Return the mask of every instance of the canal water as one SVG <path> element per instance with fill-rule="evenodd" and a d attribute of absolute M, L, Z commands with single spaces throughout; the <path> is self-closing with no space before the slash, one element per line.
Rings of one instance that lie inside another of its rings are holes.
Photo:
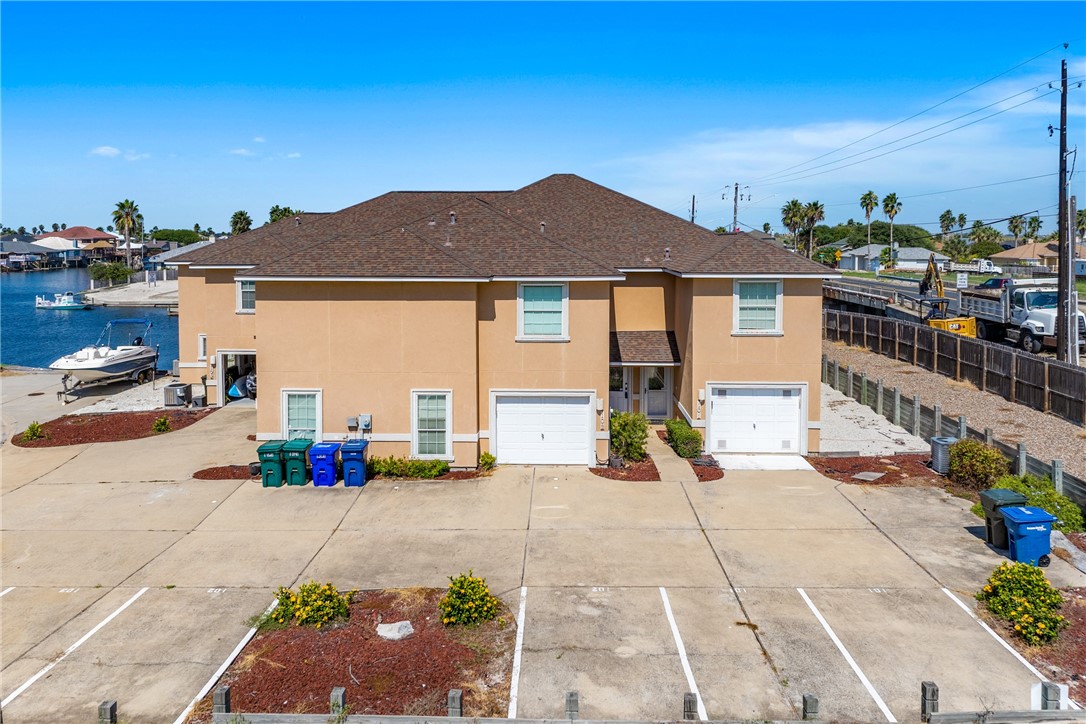
<path fill-rule="evenodd" d="M 90 288 L 90 277 L 86 268 L 0 274 L 0 364 L 45 368 L 59 357 L 96 342 L 107 321 L 124 318 L 143 318 L 152 322 L 150 345 L 160 347 L 159 368 L 169 370 L 178 355 L 178 331 L 177 318 L 168 316 L 166 308 L 98 307 L 91 310 L 58 311 L 34 309 L 35 296 L 43 294 L 51 300 L 55 292 L 82 291 Z"/>

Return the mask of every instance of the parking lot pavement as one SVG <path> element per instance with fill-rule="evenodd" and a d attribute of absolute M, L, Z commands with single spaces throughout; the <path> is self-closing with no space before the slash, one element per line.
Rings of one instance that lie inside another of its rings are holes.
<path fill-rule="evenodd" d="M 72 461 L 89 447 L 85 445 L 53 448 L 27 449 L 17 448 L 10 444 L 4 444 L 0 450 L 0 466 L 4 472 L 0 479 L 0 492 L 6 494 L 31 483 L 58 468 Z"/>
<path fill-rule="evenodd" d="M 531 526 L 533 530 L 546 529 L 552 530 L 663 529 L 679 529 L 696 530 L 700 527 L 680 482 L 649 482 L 636 484 L 599 478 L 589 483 L 571 478 L 570 472 L 551 468 L 538 468 L 532 504 Z"/>
<path fill-rule="evenodd" d="M 0 532 L 1 563 L 4 586 L 113 587 L 122 584 L 129 576 L 181 539 L 185 533 L 177 531 L 154 531 L 7 530 Z"/>

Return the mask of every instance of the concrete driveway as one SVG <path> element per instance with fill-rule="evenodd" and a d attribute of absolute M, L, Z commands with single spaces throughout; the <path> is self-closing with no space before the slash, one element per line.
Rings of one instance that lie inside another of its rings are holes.
<path fill-rule="evenodd" d="M 227 408 L 184 430 L 148 440 L 44 450 L 2 449 L 2 694 L 7 722 L 92 721 L 98 701 L 114 698 L 127 722 L 173 722 L 247 632 L 246 619 L 267 607 L 277 586 L 329 579 L 342 588 L 445 585 L 448 576 L 474 568 L 515 612 L 524 596 L 523 653 L 517 715 L 560 719 L 567 690 L 580 691 L 582 718 L 681 719 L 683 692 L 698 690 L 707 718 L 798 719 L 803 693 L 819 695 L 824 719 L 889 721 L 918 718 L 920 680 L 933 680 L 940 686 L 943 710 L 1027 708 L 1035 676 L 972 618 L 973 593 L 1003 558 L 983 544 L 981 525 L 963 502 L 937 491 L 840 485 L 813 472 L 730 472 L 717 483 L 619 483 L 599 478 L 582 469 L 506 467 L 479 481 L 424 483 L 373 482 L 361 489 L 263 488 L 252 482 L 192 480 L 193 471 L 215 464 L 246 463 L 254 457 L 254 410 Z M 1057 558 L 1046 572 L 1056 585 L 1086 585 L 1086 577 Z"/>

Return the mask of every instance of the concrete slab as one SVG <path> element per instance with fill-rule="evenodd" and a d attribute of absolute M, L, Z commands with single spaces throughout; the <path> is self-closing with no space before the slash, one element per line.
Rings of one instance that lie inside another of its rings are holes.
<path fill-rule="evenodd" d="M 533 530 L 528 533 L 528 547 L 525 570 L 525 583 L 530 586 L 719 586 L 726 585 L 724 574 L 702 532 L 681 530 Z"/>
<path fill-rule="evenodd" d="M 76 401 L 66 406 L 58 401 L 56 393 L 62 390 L 60 373 L 37 371 L 16 372 L 6 369 L 0 380 L 0 442 L 6 442 L 14 435 L 23 431 L 31 421 L 43 422 L 54 419 L 72 410 L 91 404 L 102 396 L 101 392 L 106 386 L 88 391 L 87 399 Z M 108 385 L 111 389 L 117 385 Z"/>
<path fill-rule="evenodd" d="M 940 710 L 947 711 L 1019 710 L 1029 708 L 1030 687 L 1038 681 L 972 619 L 939 590 L 886 590 L 878 592 L 862 590 L 808 590 L 808 594 L 899 721 L 919 720 L 919 690 L 921 681 L 934 681 L 940 688 Z"/>
<path fill-rule="evenodd" d="M 2 551 L 1 563 L 5 586 L 111 587 L 119 584 L 183 537 L 183 533 L 167 531 L 3 531 L 0 535 Z"/>
<path fill-rule="evenodd" d="M 108 593 L 110 589 L 82 587 L 71 588 L 18 587 L 0 598 L 0 669 L 4 668 L 56 631 L 62 625 Z"/>
<path fill-rule="evenodd" d="M 532 493 L 533 469 L 519 466 L 501 466 L 490 477 L 461 481 L 371 481 L 363 488 L 361 496 L 339 526 L 343 530 L 395 529 L 438 530 L 523 530 L 527 528 L 529 507 Z"/>
<path fill-rule="evenodd" d="M 371 589 L 421 586 L 446 587 L 449 577 L 472 569 L 476 575 L 486 578 L 491 591 L 497 596 L 522 586 L 525 531 L 440 531 L 410 530 L 394 531 L 386 529 L 370 531 L 337 531 L 298 577 L 301 582 L 310 580 L 331 581 L 341 589 Z"/>
<path fill-rule="evenodd" d="M 781 530 L 769 535 L 762 531 L 735 530 L 716 530 L 707 533 L 729 576 L 733 585 L 743 587 L 891 587 L 934 588 L 937 584 L 903 553 L 876 530 Z"/>
<path fill-rule="evenodd" d="M 0 469 L 4 473 L 0 478 L 0 489 L 4 494 L 17 489 L 59 468 L 74 459 L 89 447 L 85 445 L 39 449 L 19 448 L 9 443 L 0 448 Z"/>
<path fill-rule="evenodd" d="M 237 483 L 236 490 L 195 528 L 200 531 L 301 531 L 306 530 L 327 532 L 334 530 L 360 495 L 361 488 L 300 486 L 285 486 L 278 488 L 263 488 L 258 480 Z"/>
<path fill-rule="evenodd" d="M 984 522 L 970 512 L 971 501 L 956 497 L 936 488 L 887 487 L 857 484 L 839 484 L 838 489 L 840 494 L 849 500 L 871 521 L 879 527 L 926 527 L 934 525 L 970 525 Z"/>
<path fill-rule="evenodd" d="M 607 719 L 681 719 L 683 693 L 688 689 L 658 591 L 654 589 L 577 588 L 530 588 L 527 600 L 518 717 L 560 718 L 564 715 L 564 693 L 575 690 L 580 694 L 580 718 Z"/>
<path fill-rule="evenodd" d="M 667 591 L 675 620 L 686 649 L 695 681 L 700 691 L 709 719 L 795 720 L 801 716 L 802 705 L 788 699 L 789 690 L 785 688 L 768 663 L 753 629 L 746 625 L 746 617 L 732 589 L 690 588 L 671 588 Z"/>
<path fill-rule="evenodd" d="M 557 479 L 552 475 L 538 476 L 531 502 L 531 526 L 532 530 L 559 529 L 677 529 L 698 530 L 698 522 L 680 482 L 653 482 L 635 483 L 611 480 L 585 473 L 591 480 L 567 474 Z"/>
<path fill-rule="evenodd" d="M 650 428 L 647 440 L 646 449 L 656 466 L 662 481 L 675 482 L 697 482 L 697 477 L 688 461 L 678 456 L 671 447 L 660 438 L 656 431 L 663 429 L 662 425 Z"/>
<path fill-rule="evenodd" d="M 801 708 L 803 693 L 812 693 L 820 698 L 821 718 L 826 721 L 885 721 L 881 712 L 794 588 L 783 589 L 743 588 L 738 593 L 754 624 L 758 626 L 758 635 L 790 703 Z"/>
<path fill-rule="evenodd" d="M 894 425 L 869 407 L 865 406 L 827 385 L 821 384 L 821 422 L 820 453 L 847 453 L 864 456 L 888 455 L 917 452 L 929 452 L 930 444 L 920 438 L 913 436 L 902 427 Z"/>
<path fill-rule="evenodd" d="M 145 586 L 214 587 L 249 587 L 262 588 L 293 584 L 301 572 L 328 540 L 328 531 L 193 531 L 126 580 L 126 585 Z"/>
<path fill-rule="evenodd" d="M 714 454 L 713 457 L 719 462 L 722 469 L 727 470 L 771 471 L 803 470 L 808 471 L 815 470 L 801 455 L 789 455 L 725 454 Z"/>
<path fill-rule="evenodd" d="M 837 483 L 814 472 L 748 472 L 728 472 L 723 479 L 709 483 L 687 484 L 685 489 L 703 527 L 707 529 L 806 529 L 847 528 L 870 529 L 870 523 L 845 499 L 837 492 Z"/>
<path fill-rule="evenodd" d="M 239 481 L 206 481 L 191 480 L 183 482 L 84 484 L 63 485 L 30 485 L 4 496 L 3 527 L 8 530 L 190 530 L 242 485 Z"/>

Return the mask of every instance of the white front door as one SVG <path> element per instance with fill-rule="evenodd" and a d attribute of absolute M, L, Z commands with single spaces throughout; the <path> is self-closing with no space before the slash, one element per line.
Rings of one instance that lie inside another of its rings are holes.
<path fill-rule="evenodd" d="M 671 381 L 672 367 L 641 367 L 641 410 L 649 419 L 664 419 L 670 417 L 672 392 L 671 391 Z"/>
<path fill-rule="evenodd" d="M 609 396 L 609 408 L 615 412 L 628 412 L 630 408 L 629 373 L 629 368 L 621 367 L 610 367 L 610 373 Z"/>
<path fill-rule="evenodd" d="M 713 387 L 711 391 L 710 429 L 710 451 L 720 453 L 802 453 L 800 436 L 802 431 L 802 389 L 795 387 L 769 388 Z"/>
<path fill-rule="evenodd" d="M 504 393 L 496 396 L 492 446 L 499 463 L 510 464 L 562 464 L 593 465 L 595 456 L 592 397 L 586 394 L 530 394 Z"/>

